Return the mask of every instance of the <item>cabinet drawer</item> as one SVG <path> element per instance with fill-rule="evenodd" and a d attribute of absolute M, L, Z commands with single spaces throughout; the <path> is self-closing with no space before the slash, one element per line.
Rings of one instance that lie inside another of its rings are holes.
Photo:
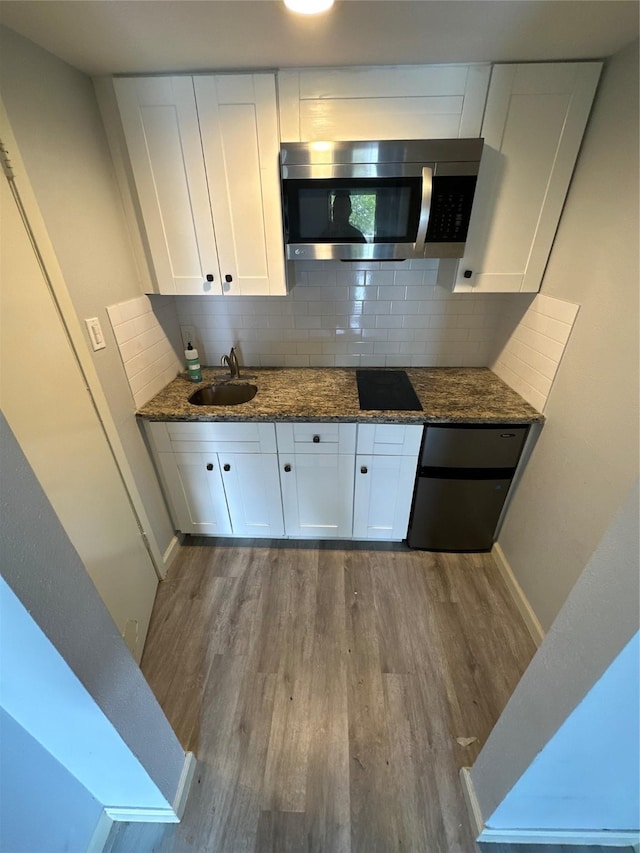
<path fill-rule="evenodd" d="M 381 424 L 359 424 L 358 428 L 357 443 L 357 453 L 361 454 L 391 456 L 408 455 L 417 457 L 422 439 L 423 427 L 419 425 Z"/>
<path fill-rule="evenodd" d="M 332 423 L 285 423 L 276 425 L 278 451 L 281 455 L 294 453 L 325 454 L 349 454 L 355 452 L 356 436 L 356 424 Z"/>
<path fill-rule="evenodd" d="M 171 449 L 180 452 L 223 452 L 246 453 L 274 453 L 276 449 L 274 424 L 249 422 L 223 423 L 200 422 L 196 423 L 171 422 L 164 424 Z"/>

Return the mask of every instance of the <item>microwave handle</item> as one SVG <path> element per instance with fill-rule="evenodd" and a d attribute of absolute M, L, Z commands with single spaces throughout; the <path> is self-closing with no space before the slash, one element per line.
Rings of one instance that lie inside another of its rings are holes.
<path fill-rule="evenodd" d="M 426 236 L 429 222 L 431 206 L 432 188 L 433 169 L 430 167 L 423 167 L 422 172 L 422 195 L 420 215 L 415 245 L 417 249 L 422 248 L 426 240 Z"/>

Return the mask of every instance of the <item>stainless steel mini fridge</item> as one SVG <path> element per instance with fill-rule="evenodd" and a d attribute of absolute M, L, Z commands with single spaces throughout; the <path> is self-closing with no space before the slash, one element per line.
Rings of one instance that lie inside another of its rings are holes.
<path fill-rule="evenodd" d="M 426 427 L 424 437 L 406 543 L 412 548 L 436 551 L 486 551 L 492 548 L 497 526 L 528 431 L 528 426 L 497 425 L 435 425 Z"/>

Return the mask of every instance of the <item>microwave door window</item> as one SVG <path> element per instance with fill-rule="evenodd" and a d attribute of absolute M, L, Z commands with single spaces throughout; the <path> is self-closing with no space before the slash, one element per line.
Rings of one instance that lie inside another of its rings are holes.
<path fill-rule="evenodd" d="M 291 180 L 287 182 L 285 191 L 289 238 L 290 243 L 365 243 L 414 242 L 417 229 L 420 205 L 419 182 L 413 179 L 352 179 L 348 180 Z"/>
<path fill-rule="evenodd" d="M 369 193 L 366 197 L 343 189 L 326 189 L 300 188 L 297 197 L 298 221 L 297 233 L 301 242 L 313 242 L 344 243 L 367 242 L 367 237 L 362 228 L 369 232 L 369 238 L 373 238 L 373 229 L 375 205 L 375 196 Z M 354 218 L 360 226 L 354 224 Z"/>
<path fill-rule="evenodd" d="M 375 242 L 379 243 L 400 242 L 415 242 L 419 217 L 419 206 L 415 205 L 415 194 L 410 187 L 382 187 L 378 190 L 375 217 Z M 414 201 L 412 206 L 412 197 Z"/>
<path fill-rule="evenodd" d="M 316 242 L 319 234 L 328 230 L 329 224 L 329 194 L 326 189 L 310 187 L 312 188 L 302 188 L 291 194 L 289 201 L 289 208 L 290 226 L 293 238 L 297 242 Z"/>

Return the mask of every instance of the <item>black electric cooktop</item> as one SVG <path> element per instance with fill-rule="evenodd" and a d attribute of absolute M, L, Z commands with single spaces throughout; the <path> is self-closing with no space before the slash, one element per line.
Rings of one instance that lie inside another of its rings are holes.
<path fill-rule="evenodd" d="M 361 410 L 382 410 L 423 411 L 422 407 L 409 378 L 404 370 L 394 370 L 356 369 L 356 375 L 360 407 Z"/>

